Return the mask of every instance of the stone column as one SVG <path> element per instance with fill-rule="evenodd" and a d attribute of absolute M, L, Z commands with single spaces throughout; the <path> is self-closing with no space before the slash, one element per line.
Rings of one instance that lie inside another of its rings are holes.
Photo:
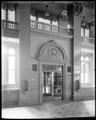
<path fill-rule="evenodd" d="M 80 82 L 80 78 L 81 64 L 81 17 L 77 16 L 74 16 L 74 34 L 73 47 L 74 47 L 73 50 L 73 56 L 74 56 L 73 60 L 74 58 L 73 63 L 73 71 L 74 69 L 73 78 L 73 87 L 74 85 L 73 90 L 73 100 L 75 96 L 74 97 L 75 93 L 74 95 L 75 80 L 77 80 L 77 78 Z"/>
<path fill-rule="evenodd" d="M 31 76 L 32 72 L 31 74 L 32 70 L 32 66 L 30 60 L 31 59 L 30 54 L 31 56 L 30 49 L 31 47 L 30 42 L 31 44 L 30 39 L 30 5 L 29 3 L 25 4 L 26 3 L 23 3 L 19 4 L 19 31 L 20 47 L 20 103 L 26 103 L 31 101 L 29 96 L 29 99 L 28 97 L 29 93 L 27 92 L 22 91 L 24 90 L 24 81 L 28 81 L 26 82 L 25 83 L 29 83 L 27 82 L 33 77 Z M 28 85 L 28 84 L 25 85 L 25 86 Z"/>

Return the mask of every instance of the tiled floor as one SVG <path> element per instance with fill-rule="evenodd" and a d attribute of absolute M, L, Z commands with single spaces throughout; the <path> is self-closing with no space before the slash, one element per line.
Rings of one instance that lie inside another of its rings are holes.
<path fill-rule="evenodd" d="M 91 101 L 81 101 L 69 102 L 59 101 L 49 102 L 45 102 L 40 105 L 36 105 L 28 107 L 20 107 L 10 108 L 2 109 L 2 118 L 57 118 L 72 117 L 92 117 L 90 116 L 94 117 L 95 115 L 95 101 L 93 100 L 89 100 Z"/>

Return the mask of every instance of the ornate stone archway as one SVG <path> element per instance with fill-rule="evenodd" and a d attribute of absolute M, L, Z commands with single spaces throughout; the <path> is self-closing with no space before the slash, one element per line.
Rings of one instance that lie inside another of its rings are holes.
<path fill-rule="evenodd" d="M 38 55 L 38 63 L 39 67 L 37 68 L 39 68 L 38 72 L 39 72 L 38 76 L 39 80 L 38 84 L 39 88 L 39 90 L 38 90 L 40 94 L 39 95 L 39 99 L 40 101 L 38 102 L 42 102 L 43 95 L 42 90 L 43 92 L 42 87 L 42 83 L 43 85 L 42 80 L 42 65 L 44 64 L 55 65 L 59 65 L 63 67 L 63 86 L 62 84 L 63 88 L 63 99 L 67 98 L 66 97 L 66 64 L 67 58 L 66 53 L 63 47 L 62 47 L 57 43 L 54 41 L 50 41 L 42 45 Z"/>
<path fill-rule="evenodd" d="M 42 60 L 46 60 L 46 58 L 48 62 L 48 60 L 51 61 L 49 60 L 54 61 L 59 61 L 66 62 L 67 60 L 66 52 L 65 52 L 64 48 L 59 45 L 59 44 L 52 40 L 42 45 L 38 56 L 38 59 L 42 61 Z"/>

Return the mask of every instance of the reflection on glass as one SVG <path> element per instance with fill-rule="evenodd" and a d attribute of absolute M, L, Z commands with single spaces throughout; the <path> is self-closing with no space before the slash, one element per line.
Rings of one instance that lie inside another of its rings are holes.
<path fill-rule="evenodd" d="M 51 65 L 43 65 L 42 68 L 43 66 L 43 71 L 45 70 L 46 72 L 43 72 L 42 71 L 43 83 L 43 95 L 59 96 L 63 95 L 62 94 L 62 67 L 60 66 L 54 66 L 54 67 Z M 46 71 L 49 71 L 50 69 L 50 72 L 48 72 Z"/>
<path fill-rule="evenodd" d="M 52 79 L 52 73 L 48 72 L 43 72 L 43 94 L 47 94 L 47 93 L 51 95 L 52 93 L 52 83 L 51 85 Z"/>
<path fill-rule="evenodd" d="M 55 73 L 54 74 L 54 96 L 57 96 L 62 95 L 62 70 L 61 72 Z"/>

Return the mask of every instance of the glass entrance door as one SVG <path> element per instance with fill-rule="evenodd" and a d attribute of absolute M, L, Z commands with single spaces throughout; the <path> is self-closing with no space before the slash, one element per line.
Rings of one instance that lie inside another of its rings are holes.
<path fill-rule="evenodd" d="M 52 96 L 52 72 L 43 72 L 43 95 L 46 96 L 46 95 L 49 96 L 47 95 Z"/>
<path fill-rule="evenodd" d="M 54 96 L 62 96 L 62 73 L 56 72 L 54 74 Z"/>
<path fill-rule="evenodd" d="M 61 97 L 62 100 L 62 88 L 63 76 L 62 78 L 63 74 L 62 76 L 63 71 L 62 73 L 63 69 L 62 71 L 62 66 L 44 65 L 43 68 L 42 76 L 43 84 L 43 96 L 46 97 L 46 96 L 49 97 L 47 96 L 52 97 L 57 97 L 55 98 L 60 97 Z"/>

